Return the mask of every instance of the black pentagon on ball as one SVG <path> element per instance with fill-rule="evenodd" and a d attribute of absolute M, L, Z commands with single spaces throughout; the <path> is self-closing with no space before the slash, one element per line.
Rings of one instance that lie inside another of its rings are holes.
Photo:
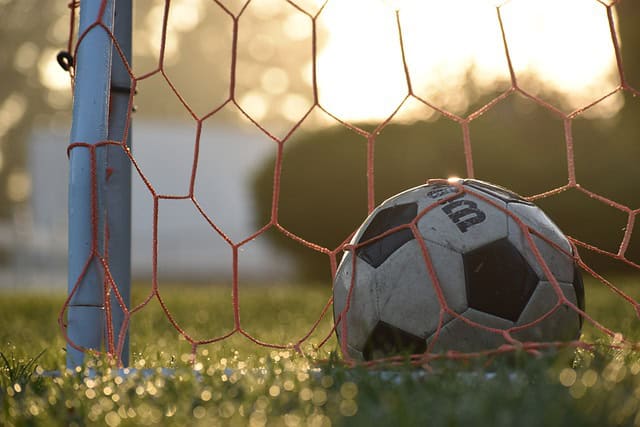
<path fill-rule="evenodd" d="M 399 204 L 379 211 L 369 224 L 358 241 L 358 243 L 365 242 L 393 228 L 410 223 L 416 217 L 418 208 L 417 203 L 408 203 L 404 204 Z M 357 255 L 363 260 L 372 266 L 377 267 L 383 263 L 389 256 L 403 245 L 414 238 L 412 231 L 409 228 L 401 229 L 382 238 L 365 245 L 357 250 Z"/>
<path fill-rule="evenodd" d="M 363 356 L 365 360 L 372 360 L 387 357 L 401 355 L 421 354 L 425 352 L 427 347 L 426 339 L 419 337 L 387 323 L 382 321 L 379 321 L 368 337 L 363 349 Z"/>
<path fill-rule="evenodd" d="M 516 322 L 537 286 L 538 278 L 535 272 L 516 248 L 505 238 L 490 243 L 463 255 L 466 283 L 467 299 L 469 307 L 490 314 Z"/>

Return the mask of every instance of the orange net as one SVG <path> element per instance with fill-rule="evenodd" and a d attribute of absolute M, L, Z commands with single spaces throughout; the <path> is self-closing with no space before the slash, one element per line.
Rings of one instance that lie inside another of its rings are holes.
<path fill-rule="evenodd" d="M 614 53 L 617 84 L 605 93 L 567 113 L 535 91 L 526 89 L 514 64 L 502 13 L 503 4 L 495 7 L 496 25 L 500 32 L 509 80 L 505 89 L 467 114 L 458 114 L 427 97 L 417 89 L 406 52 L 402 10 L 388 10 L 395 20 L 396 33 L 388 37 L 398 41 L 400 56 L 385 61 L 398 61 L 404 72 L 406 91 L 391 112 L 372 128 L 357 125 L 335 112 L 322 101 L 322 88 L 318 81 L 320 20 L 330 0 L 312 7 L 305 2 L 285 1 L 308 26 L 308 53 L 311 66 L 309 83 L 311 99 L 281 136 L 269 129 L 258 114 L 239 100 L 237 74 L 241 36 L 246 9 L 252 4 L 251 0 L 233 7 L 223 1 L 214 0 L 206 4 L 229 23 L 230 46 L 227 95 L 216 107 L 204 112 L 192 107 L 187 97 L 167 71 L 166 53 L 170 42 L 168 28 L 171 21 L 172 1 L 165 0 L 159 24 L 162 28 L 157 57 L 157 66 L 149 71 L 140 72 L 129 64 L 110 29 L 99 19 L 75 38 L 75 18 L 80 2 L 72 2 L 68 54 L 61 59 L 74 79 L 73 59 L 86 34 L 92 31 L 107 31 L 114 42 L 115 54 L 123 61 L 131 80 L 128 117 L 123 141 L 104 141 L 95 145 L 73 140 L 68 150 L 89 150 L 95 170 L 96 150 L 107 145 L 120 148 L 130 160 L 135 175 L 144 185 L 153 205 L 152 227 L 153 241 L 151 249 L 152 279 L 150 292 L 145 299 L 134 307 L 127 308 L 109 271 L 109 258 L 98 249 L 97 227 L 94 223 L 94 244 L 83 274 L 78 278 L 59 316 L 59 321 L 70 345 L 79 347 L 68 338 L 64 317 L 71 298 L 83 283 L 83 277 L 92 262 L 99 264 L 104 272 L 104 297 L 107 322 L 106 351 L 117 358 L 123 351 L 126 327 L 134 314 L 141 312 L 153 299 L 158 301 L 169 323 L 191 344 L 194 356 L 199 346 L 224 340 L 233 335 L 242 335 L 259 345 L 278 349 L 291 348 L 300 350 L 331 310 L 332 299 L 326 302 L 318 319 L 304 335 L 290 344 L 264 342 L 246 330 L 241 320 L 239 253 L 255 239 L 269 232 L 278 233 L 327 258 L 327 269 L 335 276 L 343 251 L 354 251 L 368 243 L 348 244 L 348 238 L 334 248 L 302 237 L 281 224 L 279 209 L 282 203 L 281 176 L 287 165 L 285 147 L 314 113 L 320 113 L 333 125 L 352 132 L 366 144 L 364 155 L 367 210 L 372 213 L 376 205 L 376 149 L 379 137 L 410 102 L 431 109 L 436 119 L 457 126 L 461 135 L 466 178 L 476 178 L 472 124 L 506 100 L 518 96 L 549 113 L 563 123 L 562 133 L 566 155 L 566 184 L 526 197 L 530 202 L 550 199 L 570 190 L 617 211 L 626 217 L 624 232 L 616 250 L 605 250 L 591 243 L 570 237 L 575 263 L 639 313 L 639 305 L 634 298 L 600 274 L 581 258 L 585 252 L 620 262 L 635 272 L 640 266 L 627 256 L 637 215 L 640 210 L 610 198 L 578 181 L 573 127 L 576 120 L 620 94 L 639 95 L 638 90 L 631 86 L 625 75 L 615 12 L 616 2 L 597 1 L 610 32 L 611 48 Z M 183 201 L 192 205 L 213 234 L 223 239 L 231 252 L 233 328 L 224 334 L 199 339 L 187 332 L 173 316 L 158 285 L 159 258 L 158 254 L 159 206 L 162 200 Z M 206 166 L 199 155 L 206 124 L 233 109 L 276 146 L 270 217 L 265 225 L 250 235 L 235 239 L 205 209 L 195 194 L 197 170 Z M 150 79 L 159 80 L 195 123 L 194 151 L 190 166 L 188 191 L 184 194 L 167 194 L 157 189 L 135 154 L 126 145 L 136 90 Z M 467 358 L 524 349 L 533 352 L 567 343 L 520 342 L 511 335 L 520 328 L 495 329 L 467 320 L 472 327 L 488 329 L 503 337 L 505 343 L 497 348 L 481 352 L 446 352 L 438 354 L 416 354 L 413 359 L 421 363 L 440 358 Z M 612 339 L 615 345 L 635 344 L 622 335 L 602 324 L 564 296 L 544 260 L 539 259 L 541 267 L 556 290 L 557 300 L 552 309 L 527 327 L 542 321 L 561 306 L 579 312 L 585 322 Z M 440 331 L 444 314 L 460 317 L 448 304 L 442 292 L 426 246 L 421 243 L 424 262 L 440 300 Z M 124 314 L 124 326 L 119 336 L 115 335 L 111 323 L 112 295 Z M 339 322 L 349 308 L 348 302 L 343 311 L 336 314 L 337 325 L 318 344 L 324 346 L 340 327 L 344 337 L 348 334 L 346 322 Z M 420 243 L 416 222 L 427 212 L 421 212 L 408 224 L 390 229 L 372 240 L 381 238 L 400 229 L 409 229 Z M 537 234 L 514 215 L 510 214 L 526 236 L 528 244 L 535 253 L 533 237 Z M 591 346 L 585 342 L 573 341 L 570 345 Z M 97 197 L 94 192 L 92 203 L 95 212 Z M 347 354 L 346 344 L 343 339 L 343 352 Z"/>

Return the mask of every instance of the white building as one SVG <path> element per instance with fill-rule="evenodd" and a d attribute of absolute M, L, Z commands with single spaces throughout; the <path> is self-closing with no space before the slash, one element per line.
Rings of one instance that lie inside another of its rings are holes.
<path fill-rule="evenodd" d="M 34 133 L 28 145 L 28 166 L 32 181 L 31 207 L 18 215 L 12 223 L 0 225 L 0 245 L 10 248 L 14 255 L 10 267 L 0 272 L 0 287 L 19 288 L 32 286 L 60 289 L 66 288 L 68 158 L 66 151 L 69 136 L 63 131 L 40 131 Z M 250 187 L 253 173 L 276 148 L 276 144 L 258 132 L 227 129 L 204 130 L 201 138 L 195 190 L 196 198 L 211 220 L 234 242 L 243 241 L 257 230 Z M 219 236 L 189 200 L 160 200 L 158 237 L 159 241 L 158 255 L 160 279 L 173 282 L 192 280 L 212 282 L 231 280 L 231 246 Z M 195 138 L 195 124 L 136 121 L 133 133 L 133 154 L 144 173 L 158 194 L 184 195 L 188 193 L 194 156 Z M 153 209 L 151 194 L 134 169 L 132 215 L 132 268 L 134 278 L 144 280 L 151 276 Z M 275 250 L 264 235 L 240 247 L 239 260 L 241 281 L 269 281 L 290 279 L 293 268 L 289 258 Z"/>

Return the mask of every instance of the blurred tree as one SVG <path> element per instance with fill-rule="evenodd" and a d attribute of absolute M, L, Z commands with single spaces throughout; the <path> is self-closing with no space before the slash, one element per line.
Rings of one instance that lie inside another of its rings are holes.
<path fill-rule="evenodd" d="M 50 52 L 52 42 L 65 38 L 64 28 L 55 27 L 55 18 L 60 16 L 59 2 L 42 2 L 36 0 L 4 1 L 0 15 L 0 37 L 2 44 L 0 51 L 0 73 L 3 77 L 3 83 L 0 87 L 0 218 L 11 215 L 13 203 L 26 201 L 28 183 L 19 181 L 24 179 L 25 151 L 24 143 L 38 116 L 42 114 L 52 114 L 55 110 L 48 101 L 48 93 L 43 89 L 40 74 L 47 58 L 42 57 Z M 52 34 L 61 28 L 62 34 Z M 21 192 L 16 186 L 24 186 Z"/>
<path fill-rule="evenodd" d="M 70 97 L 67 90 L 61 94 L 57 89 L 55 77 L 50 75 L 51 65 L 56 63 L 55 55 L 67 36 L 66 26 L 60 24 L 66 10 L 64 2 L 43 2 L 36 0 L 0 0 L 0 39 L 2 43 L 0 50 L 0 74 L 3 80 L 0 90 L 0 223 L 15 214 L 15 208 L 22 206 L 30 199 L 31 184 L 26 165 L 26 149 L 25 144 L 36 124 L 48 126 L 48 120 L 42 119 L 60 120 L 54 113 L 68 109 Z M 7 262 L 10 256 L 0 248 L 0 264 Z M 57 67 L 63 79 L 65 74 Z"/>

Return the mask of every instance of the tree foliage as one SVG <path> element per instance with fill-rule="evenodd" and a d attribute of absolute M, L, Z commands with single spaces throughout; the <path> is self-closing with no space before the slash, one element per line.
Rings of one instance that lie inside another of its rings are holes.
<path fill-rule="evenodd" d="M 302 238 L 330 249 L 338 247 L 366 217 L 367 211 L 367 139 L 344 127 L 335 127 L 304 135 L 286 144 L 283 158 L 278 215 L 280 225 Z M 475 177 L 510 188 L 526 196 L 536 195 L 566 185 L 569 180 L 564 120 L 520 95 L 513 95 L 470 124 Z M 468 175 L 466 171 L 461 126 L 445 117 L 434 121 L 411 124 L 388 124 L 375 139 L 375 204 L 405 189 L 422 184 L 429 179 Z M 622 112 L 610 119 L 576 119 L 571 122 L 571 135 L 574 143 L 577 181 L 585 188 L 634 209 L 640 189 L 636 165 L 640 155 L 639 136 L 634 117 L 640 112 L 638 100 L 628 98 Z M 615 253 L 620 245 L 627 222 L 627 214 L 591 198 L 577 189 L 571 189 L 560 194 L 543 199 L 538 202 L 567 234 Z M 326 278 L 329 261 L 310 250 L 302 250 L 299 243 L 281 234 L 273 234 L 275 243 L 292 254 L 305 278 Z M 261 225 L 271 216 L 274 157 L 256 173 L 254 190 Z M 640 245 L 632 243 L 629 254 L 632 259 L 640 260 Z"/>

